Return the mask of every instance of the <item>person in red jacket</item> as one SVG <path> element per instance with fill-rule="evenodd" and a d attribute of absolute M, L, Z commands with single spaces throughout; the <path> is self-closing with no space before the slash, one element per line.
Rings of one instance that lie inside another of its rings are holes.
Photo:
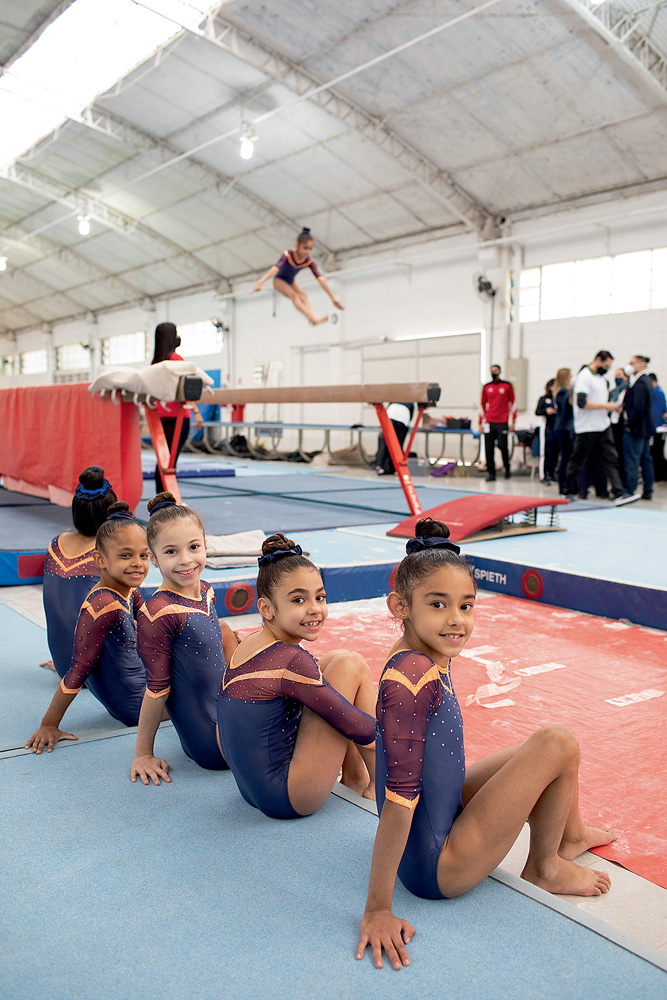
<path fill-rule="evenodd" d="M 511 478 L 508 441 L 508 432 L 513 431 L 516 415 L 516 402 L 512 384 L 500 378 L 502 368 L 498 365 L 490 365 L 491 381 L 484 385 L 481 397 L 479 420 L 480 432 L 485 424 L 485 450 L 487 469 L 486 481 L 491 482 L 496 480 L 495 457 L 495 445 L 499 447 L 505 471 L 505 479 Z"/>

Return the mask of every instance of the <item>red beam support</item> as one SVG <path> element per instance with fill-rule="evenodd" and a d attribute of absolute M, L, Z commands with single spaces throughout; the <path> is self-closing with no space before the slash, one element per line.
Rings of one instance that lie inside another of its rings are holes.
<path fill-rule="evenodd" d="M 412 515 L 421 515 L 422 509 L 408 467 L 408 458 L 411 446 L 420 421 L 423 411 L 420 407 L 405 453 L 401 448 L 395 430 L 383 404 L 375 403 L 375 407 L 388 450 Z"/>
<path fill-rule="evenodd" d="M 168 446 L 162 423 L 156 409 L 145 406 L 145 415 L 157 461 L 157 465 L 164 490 L 172 493 L 178 504 L 183 503 L 178 482 L 175 472 L 175 466 L 184 416 L 184 407 L 179 405 L 171 448 Z"/>

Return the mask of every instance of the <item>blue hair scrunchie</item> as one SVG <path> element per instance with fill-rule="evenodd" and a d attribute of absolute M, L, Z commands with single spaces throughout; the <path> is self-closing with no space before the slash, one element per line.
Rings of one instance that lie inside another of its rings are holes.
<path fill-rule="evenodd" d="M 426 537 L 428 538 L 417 537 L 409 539 L 406 545 L 406 552 L 408 555 L 431 548 L 435 548 L 439 547 L 451 550 L 457 554 L 460 554 L 460 547 L 441 536 Z"/>
<path fill-rule="evenodd" d="M 287 549 L 279 549 L 261 556 L 258 559 L 258 565 L 261 566 L 272 562 L 283 557 L 295 555 L 302 555 L 303 551 L 300 545 L 296 544 L 293 548 Z"/>
<path fill-rule="evenodd" d="M 74 495 L 76 498 L 90 500 L 104 496 L 111 490 L 111 485 L 105 477 L 101 486 L 98 488 L 90 490 L 85 487 L 80 483 L 77 486 Z"/>
<path fill-rule="evenodd" d="M 106 520 L 119 519 L 128 519 L 134 521 L 134 517 L 131 512 L 127 511 L 117 511 L 112 513 L 108 516 Z"/>
<path fill-rule="evenodd" d="M 163 501 L 153 506 L 150 512 L 149 517 L 158 511 L 165 508 L 172 506 L 179 506 L 173 501 L 169 500 L 167 501 Z"/>

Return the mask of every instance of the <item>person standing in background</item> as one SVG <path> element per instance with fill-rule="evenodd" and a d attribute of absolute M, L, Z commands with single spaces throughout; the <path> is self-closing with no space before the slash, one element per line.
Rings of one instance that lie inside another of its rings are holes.
<path fill-rule="evenodd" d="M 155 331 L 154 353 L 151 364 L 156 364 L 166 360 L 173 361 L 180 361 L 185 360 L 175 350 L 181 343 L 175 324 L 168 322 L 157 324 Z M 156 403 L 156 409 L 162 424 L 169 449 L 171 449 L 175 428 L 178 410 L 184 408 L 184 404 L 177 402 L 169 403 Z M 177 458 L 188 436 L 190 427 L 189 410 L 186 410 L 186 415 L 183 420 L 177 454 Z M 200 431 L 203 426 L 203 420 L 196 403 L 189 404 L 195 418 L 195 428 Z M 163 485 L 158 467 L 156 466 L 155 474 L 156 492 L 162 491 Z"/>
<path fill-rule="evenodd" d="M 555 472 L 558 456 L 558 441 L 555 435 L 555 420 L 557 411 L 555 403 L 555 379 L 550 379 L 545 386 L 545 394 L 539 398 L 534 414 L 542 419 L 539 430 L 540 452 L 540 479 L 543 484 L 548 485 L 555 480 Z"/>
<path fill-rule="evenodd" d="M 562 496 L 569 496 L 576 492 L 576 484 L 572 484 L 567 475 L 568 463 L 572 453 L 574 437 L 574 427 L 573 412 L 570 394 L 572 375 L 571 368 L 562 368 L 557 371 L 554 387 L 556 410 L 556 415 L 554 419 L 554 432 L 557 440 L 560 457 L 560 462 L 558 471 L 559 491 Z"/>
<path fill-rule="evenodd" d="M 572 483 L 576 480 L 587 458 L 594 453 L 598 454 L 606 467 L 614 500 L 621 500 L 624 496 L 624 489 L 619 472 L 617 455 L 610 428 L 610 413 L 622 411 L 619 404 L 608 402 L 609 388 L 606 376 L 614 356 L 608 351 L 599 351 L 589 365 L 584 365 L 575 378 L 573 390 L 573 408 L 575 437 L 573 451 L 566 472 Z"/>
<path fill-rule="evenodd" d="M 623 445 L 624 424 L 620 413 L 616 412 L 610 413 L 610 420 L 612 435 L 617 452 L 619 469 L 622 477 L 624 476 Z M 628 365 L 627 369 L 620 367 L 615 371 L 615 384 L 612 388 L 609 395 L 609 401 L 618 404 L 622 406 L 624 399 L 625 393 L 629 385 L 629 378 L 631 371 Z"/>
<path fill-rule="evenodd" d="M 505 471 L 505 479 L 509 479 L 511 475 L 509 452 L 509 431 L 513 432 L 516 415 L 516 402 L 512 384 L 501 379 L 501 366 L 492 364 L 490 368 L 491 381 L 484 385 L 481 397 L 479 420 L 480 432 L 484 429 L 487 472 L 486 481 L 491 482 L 496 480 L 495 457 L 496 443 L 500 451 Z"/>
<path fill-rule="evenodd" d="M 642 499 L 648 500 L 652 498 L 654 482 L 654 471 L 650 443 L 655 430 L 653 415 L 654 392 L 652 382 L 646 371 L 650 358 L 640 355 L 634 355 L 629 361 L 633 373 L 630 378 L 630 384 L 625 393 L 622 416 L 624 421 L 623 452 L 624 456 L 625 489 L 628 496 L 634 496 L 637 490 L 639 470 L 641 466 L 643 485 Z"/>
<path fill-rule="evenodd" d="M 414 413 L 414 404 L 396 403 L 389 403 L 386 412 L 393 425 L 400 446 L 402 447 L 411 421 Z M 375 471 L 377 475 L 391 475 L 395 473 L 393 462 L 383 434 L 381 433 L 378 440 L 378 450 L 375 465 Z"/>
<path fill-rule="evenodd" d="M 658 378 L 655 373 L 648 374 L 654 389 L 653 416 L 654 424 L 656 429 L 653 437 L 652 454 L 654 466 L 655 481 L 667 481 L 667 465 L 664 454 L 664 449 L 666 433 L 663 429 L 661 432 L 657 429 L 667 424 L 667 400 L 664 392 L 658 383 Z"/>

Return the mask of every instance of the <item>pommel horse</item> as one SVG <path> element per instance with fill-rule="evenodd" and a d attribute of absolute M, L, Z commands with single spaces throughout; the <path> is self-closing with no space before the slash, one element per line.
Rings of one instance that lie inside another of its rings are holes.
<path fill-rule="evenodd" d="M 425 382 L 317 386 L 203 390 L 201 380 L 192 376 L 186 376 L 180 380 L 176 401 L 183 402 L 189 401 L 238 407 L 253 403 L 366 403 L 374 405 L 387 446 L 412 515 L 421 515 L 422 509 L 408 467 L 408 456 L 425 408 L 438 402 L 441 392 L 439 385 Z M 146 407 L 145 413 L 164 488 L 173 494 L 178 502 L 182 502 L 174 467 L 184 414 L 184 409 L 179 409 L 170 452 L 161 422 L 155 410 Z M 415 403 L 419 409 L 405 451 L 399 444 L 393 425 L 386 412 L 386 404 L 393 402 Z M 123 397 L 130 401 L 134 398 L 128 395 Z"/>

